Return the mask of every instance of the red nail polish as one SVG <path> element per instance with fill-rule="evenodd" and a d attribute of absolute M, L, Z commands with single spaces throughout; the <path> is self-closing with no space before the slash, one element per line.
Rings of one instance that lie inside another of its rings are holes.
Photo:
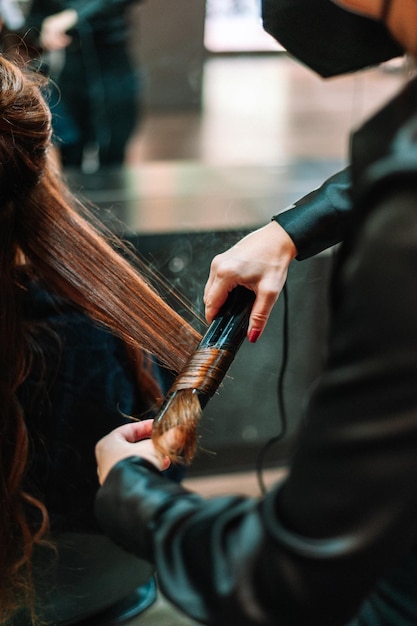
<path fill-rule="evenodd" d="M 252 329 L 249 334 L 248 338 L 251 343 L 255 343 L 259 337 L 261 333 L 262 332 L 258 329 Z"/>

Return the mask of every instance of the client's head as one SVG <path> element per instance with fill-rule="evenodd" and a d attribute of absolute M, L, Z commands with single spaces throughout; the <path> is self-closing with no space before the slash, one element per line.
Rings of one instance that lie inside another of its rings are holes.
<path fill-rule="evenodd" d="M 47 85 L 42 76 L 0 55 L 0 504 L 0 624 L 23 604 L 34 606 L 31 565 L 34 546 L 42 541 L 48 528 L 48 514 L 43 503 L 25 489 L 30 471 L 30 445 L 25 416 L 17 394 L 31 369 L 33 352 L 41 349 L 32 325 L 24 317 L 21 298 L 28 280 L 35 280 L 115 333 L 125 342 L 136 376 L 136 384 L 149 404 L 161 401 L 159 388 L 144 355 L 150 352 L 171 369 L 179 371 L 200 339 L 199 333 L 168 305 L 150 285 L 135 265 L 134 255 L 126 249 L 123 257 L 111 244 L 111 235 L 105 237 L 102 225 L 93 226 L 93 216 L 83 217 L 84 209 L 65 184 L 51 142 L 51 114 L 43 95 Z M 121 241 L 115 241 L 118 250 L 123 249 Z"/>
<path fill-rule="evenodd" d="M 47 152 L 50 146 L 51 134 L 51 115 L 41 91 L 44 80 L 40 75 L 22 70 L 14 62 L 7 60 L 4 56 L 0 56 L 0 206 L 22 199 L 38 182 L 44 170 Z"/>

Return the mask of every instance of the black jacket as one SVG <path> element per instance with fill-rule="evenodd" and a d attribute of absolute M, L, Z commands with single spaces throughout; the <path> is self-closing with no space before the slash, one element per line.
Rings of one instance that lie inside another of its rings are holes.
<path fill-rule="evenodd" d="M 344 228 L 345 240 L 340 250 L 332 286 L 332 318 L 327 365 L 311 396 L 288 477 L 262 500 L 234 497 L 206 500 L 166 481 L 145 462 L 134 457 L 118 463 L 97 496 L 96 511 L 103 528 L 118 544 L 156 563 L 160 585 L 170 599 L 191 616 L 212 625 L 336 626 L 350 624 L 404 626 L 417 624 L 417 164 L 417 82 L 413 82 L 393 102 L 354 135 L 352 147 L 352 208 Z"/>

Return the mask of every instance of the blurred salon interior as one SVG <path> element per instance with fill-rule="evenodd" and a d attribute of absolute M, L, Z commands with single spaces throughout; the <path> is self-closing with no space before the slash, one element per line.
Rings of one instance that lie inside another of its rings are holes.
<path fill-rule="evenodd" d="M 212 257 L 322 183 L 328 177 L 345 166 L 349 144 L 349 132 L 396 91 L 407 75 L 402 61 L 397 60 L 362 72 L 324 80 L 295 61 L 262 28 L 259 0 L 149 0 L 132 4 L 129 10 L 129 53 L 140 74 L 140 111 L 135 128 L 126 144 L 123 162 L 102 168 L 94 143 L 86 147 L 80 167 L 68 166 L 66 173 L 72 188 L 82 199 L 91 202 L 100 220 L 120 235 L 133 240 L 141 257 L 187 297 L 193 306 L 203 312 L 202 295 Z M 259 493 L 260 483 L 268 484 L 284 466 L 302 412 L 304 394 L 321 368 L 327 319 L 327 284 L 334 251 L 330 250 L 314 258 L 291 265 L 286 296 L 279 299 L 263 337 L 254 345 L 244 342 L 217 394 L 206 407 L 200 427 L 201 449 L 185 480 L 207 494 L 234 492 Z M 20 3 L 24 12 L 31 6 L 28 0 Z"/>
<path fill-rule="evenodd" d="M 186 296 L 194 307 L 203 312 L 202 297 L 211 259 L 251 230 L 262 225 L 346 165 L 349 132 L 396 91 L 407 73 L 398 60 L 347 76 L 324 80 L 294 61 L 262 28 L 259 0 L 147 0 L 131 4 L 129 11 L 129 53 L 140 76 L 136 125 L 126 144 L 122 162 L 103 166 L 94 141 L 86 146 L 80 167 L 66 166 L 66 174 L 73 190 L 95 207 L 97 215 L 111 230 L 134 241 L 140 256 Z M 200 451 L 185 479 L 205 493 L 236 492 L 259 493 L 260 482 L 267 484 L 282 470 L 302 411 L 304 394 L 321 368 L 327 319 L 327 284 L 332 261 L 332 250 L 290 268 L 287 294 L 278 301 L 264 336 L 255 346 L 245 341 L 220 389 L 205 410 L 200 429 Z M 30 0 L 21 0 L 22 12 L 30 11 Z M 13 36 L 7 35 L 6 47 L 13 45 Z"/>
<path fill-rule="evenodd" d="M 259 0 L 146 0 L 132 4 L 129 13 L 129 53 L 140 75 L 136 125 L 127 142 L 123 159 L 119 163 L 102 165 L 95 140 L 86 146 L 80 166 L 65 166 L 65 173 L 74 192 L 93 206 L 100 220 L 116 233 L 133 241 L 141 258 L 188 298 L 194 308 L 203 311 L 202 295 L 212 257 L 263 223 L 346 166 L 349 132 L 393 95 L 406 77 L 406 68 L 398 61 L 342 77 L 323 80 L 295 61 L 262 29 Z M 244 342 L 216 396 L 207 405 L 199 427 L 200 451 L 186 475 L 185 484 L 207 496 L 240 492 L 257 495 L 283 472 L 300 421 L 305 394 L 320 370 L 324 356 L 324 338 L 327 328 L 327 286 L 333 258 L 332 249 L 308 260 L 292 263 L 286 292 L 277 303 L 264 335 L 255 345 Z M 192 624 L 177 617 L 170 619 L 157 614 L 140 618 L 131 624 Z M 19 2 L 24 13 L 30 10 L 30 0 Z M 17 45 L 11 33 L 2 45 Z M 106 130 L 106 119 L 101 119 L 102 129 Z"/>

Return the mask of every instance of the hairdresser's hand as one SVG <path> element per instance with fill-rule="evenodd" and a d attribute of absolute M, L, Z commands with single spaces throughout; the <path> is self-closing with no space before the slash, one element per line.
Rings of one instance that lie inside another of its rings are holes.
<path fill-rule="evenodd" d="M 103 484 L 109 472 L 115 464 L 124 459 L 133 456 L 138 456 L 145 459 L 154 465 L 161 471 L 167 469 L 170 464 L 170 459 L 156 451 L 150 438 L 152 433 L 152 428 L 153 420 L 146 420 L 139 422 L 134 422 L 122 426 L 112 431 L 98 442 L 95 450 L 98 467 L 98 475 L 100 484 Z"/>
<path fill-rule="evenodd" d="M 51 51 L 64 49 L 71 43 L 72 39 L 67 33 L 67 31 L 74 27 L 78 20 L 78 13 L 73 9 L 67 9 L 45 18 L 42 24 L 40 36 L 40 45 L 46 50 Z"/>
<path fill-rule="evenodd" d="M 297 253 L 295 245 L 284 229 L 275 220 L 246 236 L 230 249 L 214 258 L 211 265 L 210 275 L 205 288 L 204 297 L 206 319 L 210 323 L 216 315 L 232 289 L 240 285 L 252 290 L 257 294 L 252 310 L 247 334 L 249 341 L 254 342 L 261 336 L 273 307 L 285 283 L 289 266 Z"/>

